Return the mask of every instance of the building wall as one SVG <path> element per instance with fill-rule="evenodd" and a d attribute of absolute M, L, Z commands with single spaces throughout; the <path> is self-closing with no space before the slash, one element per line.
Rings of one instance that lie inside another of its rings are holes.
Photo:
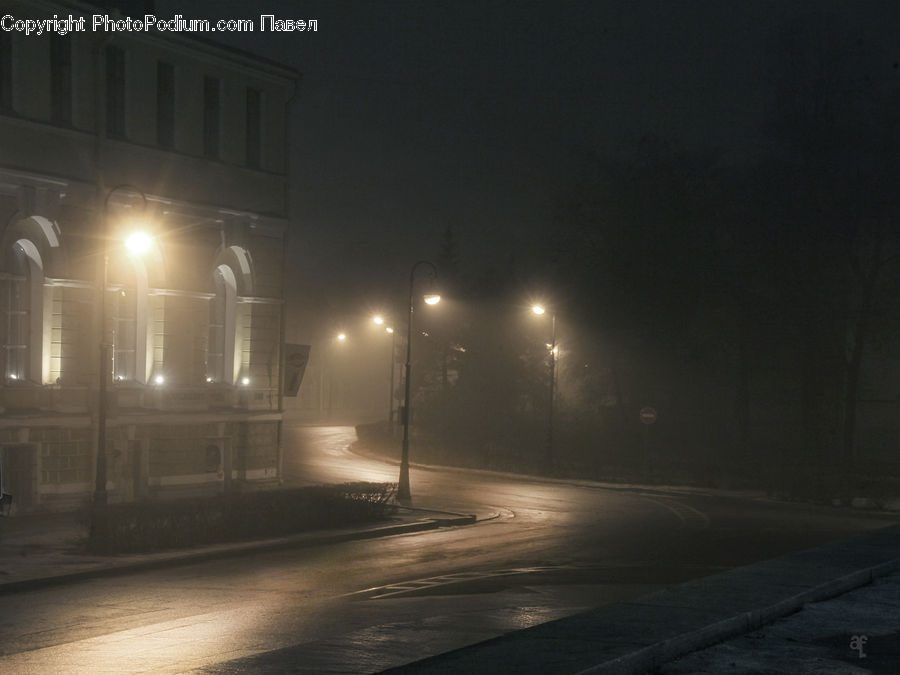
<path fill-rule="evenodd" d="M 53 117 L 51 39 L 7 33 L 13 55 L 12 108 L 0 111 L 0 490 L 15 490 L 14 503 L 23 509 L 71 506 L 93 493 L 96 470 L 101 342 L 110 345 L 107 368 L 107 487 L 112 501 L 150 497 L 170 489 L 222 490 L 234 480 L 277 480 L 279 458 L 283 247 L 288 224 L 286 147 L 287 103 L 295 93 L 297 74 L 287 68 L 177 35 L 84 33 L 67 35 L 71 52 L 71 119 L 63 123 Z M 232 324 L 234 370 L 229 382 L 215 375 L 210 357 L 212 312 L 218 296 L 213 273 L 220 264 L 232 269 L 236 283 Z M 122 48 L 125 59 L 125 134 L 114 138 L 106 134 L 106 47 Z M 157 66 L 162 61 L 175 67 L 174 144 L 163 148 L 157 140 Z M 204 157 L 204 79 L 208 76 L 220 81 L 219 155 Z M 258 166 L 248 165 L 246 101 L 248 87 L 261 93 L 263 126 Z M 85 4 L 12 1 L 7 11 L 20 18 L 95 11 Z M 130 258 L 121 243 L 138 216 L 149 223 L 154 245 L 142 258 Z M 16 336 L 29 321 L 27 354 L 39 364 L 23 377 L 16 376 Z M 36 283 L 22 314 L 23 259 Z M 106 294 L 101 303 L 104 243 L 108 258 Z"/>

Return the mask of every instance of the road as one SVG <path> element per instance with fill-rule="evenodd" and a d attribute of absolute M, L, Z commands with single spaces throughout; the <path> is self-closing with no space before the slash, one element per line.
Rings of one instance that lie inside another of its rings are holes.
<path fill-rule="evenodd" d="M 658 490 L 609 490 L 585 482 L 545 481 L 495 473 L 414 468 L 411 474 L 414 505 L 494 516 L 469 526 L 210 562 L 5 596 L 3 607 L 7 620 L 0 627 L 0 669 L 11 672 L 372 672 L 596 606 L 633 597 L 669 584 L 839 538 L 897 521 L 885 516 L 771 501 Z M 290 482 L 338 482 L 350 480 L 396 481 L 397 466 L 348 451 L 355 434 L 350 427 L 287 427 L 284 473 Z"/>

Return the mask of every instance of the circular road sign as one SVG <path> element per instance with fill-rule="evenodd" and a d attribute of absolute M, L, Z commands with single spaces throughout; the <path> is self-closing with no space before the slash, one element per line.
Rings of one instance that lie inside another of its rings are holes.
<path fill-rule="evenodd" d="M 657 411 L 652 407 L 643 407 L 640 411 L 640 421 L 644 424 L 649 425 L 655 423 L 657 416 Z"/>

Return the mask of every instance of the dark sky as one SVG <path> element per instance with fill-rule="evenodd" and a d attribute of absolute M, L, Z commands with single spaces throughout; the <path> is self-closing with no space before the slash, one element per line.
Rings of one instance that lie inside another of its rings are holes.
<path fill-rule="evenodd" d="M 756 149 L 768 85 L 772 43 L 792 20 L 830 12 L 863 37 L 893 44 L 900 26 L 900 2 L 762 2 L 630 0 L 612 2 L 446 1 L 354 1 L 249 3 L 235 0 L 185 3 L 159 0 L 158 15 L 181 13 L 190 18 L 255 17 L 261 13 L 318 20 L 317 33 L 228 35 L 232 44 L 293 66 L 303 73 L 293 132 L 294 219 L 299 227 L 294 242 L 299 278 L 322 298 L 339 286 L 348 294 L 362 283 L 395 294 L 412 260 L 434 256 L 441 233 L 450 225 L 456 233 L 464 263 L 485 264 L 513 249 L 530 251 L 539 231 L 554 227 L 554 205 L 587 170 L 592 157 L 624 152 L 645 133 L 676 139 L 689 148 L 719 148 L 725 162 L 739 163 Z"/>

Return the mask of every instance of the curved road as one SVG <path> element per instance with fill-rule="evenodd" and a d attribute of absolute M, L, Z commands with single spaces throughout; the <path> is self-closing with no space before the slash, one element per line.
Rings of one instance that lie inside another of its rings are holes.
<path fill-rule="evenodd" d="M 373 672 L 602 604 L 633 597 L 665 585 L 839 538 L 897 521 L 887 516 L 745 498 L 708 495 L 674 490 L 610 489 L 580 481 L 544 481 L 520 476 L 463 470 L 412 468 L 411 480 L 415 506 L 479 514 L 484 519 L 470 526 L 257 555 L 80 583 L 3 597 L 5 621 L 0 628 L 0 669 L 12 672 Z M 396 481 L 397 465 L 349 451 L 355 436 L 351 427 L 286 427 L 284 472 L 288 482 Z"/>

